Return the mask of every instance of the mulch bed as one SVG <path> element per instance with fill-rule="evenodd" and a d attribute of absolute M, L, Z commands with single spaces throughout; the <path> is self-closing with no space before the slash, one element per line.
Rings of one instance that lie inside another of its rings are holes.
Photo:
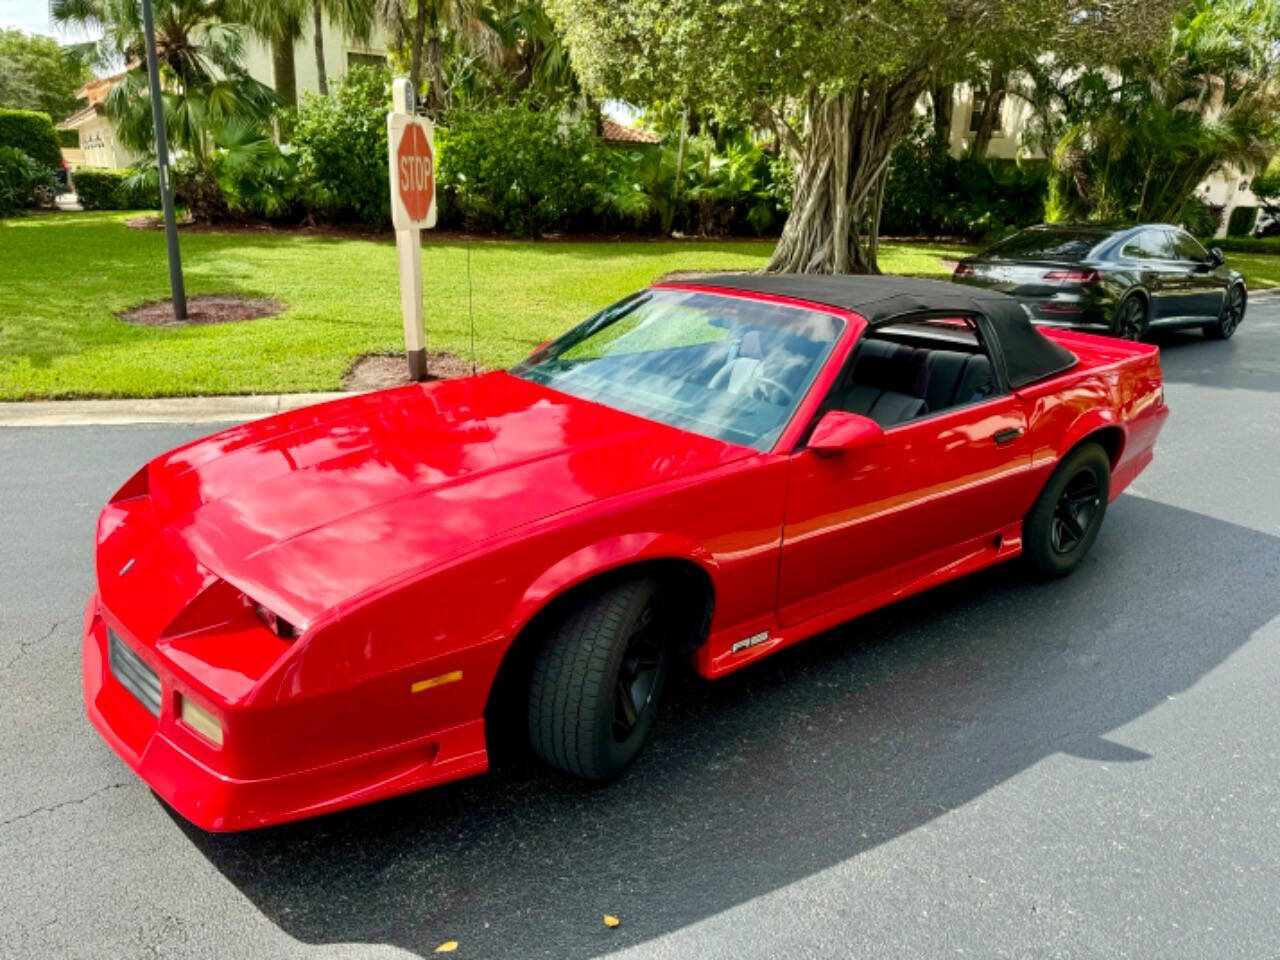
<path fill-rule="evenodd" d="M 204 295 L 188 298 L 188 317 L 181 321 L 175 319 L 171 300 L 148 302 L 117 314 L 120 319 L 135 325 L 153 327 L 202 326 L 255 319 L 277 315 L 286 309 L 285 303 L 269 298 L 250 298 L 222 295 Z"/>
<path fill-rule="evenodd" d="M 342 390 L 362 392 L 376 390 L 410 384 L 407 361 L 403 354 L 385 355 L 376 354 L 359 357 L 342 377 Z M 470 376 L 473 370 L 471 361 L 445 351 L 436 351 L 428 354 L 427 365 L 427 377 L 429 381 L 451 379 Z M 483 366 L 475 366 L 475 373 L 486 372 Z"/>

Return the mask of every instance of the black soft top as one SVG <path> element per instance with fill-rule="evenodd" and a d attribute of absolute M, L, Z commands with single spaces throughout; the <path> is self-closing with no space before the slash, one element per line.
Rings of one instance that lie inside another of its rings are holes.
<path fill-rule="evenodd" d="M 947 282 L 896 276 L 772 274 L 732 274 L 696 279 L 698 285 L 784 296 L 848 310 L 861 316 L 872 326 L 919 314 L 972 315 L 978 318 L 996 360 L 1003 368 L 1009 387 L 1018 388 L 1073 367 L 1078 359 L 1069 351 L 1045 337 L 1030 322 L 1026 312 L 1016 299 L 998 292 Z"/>

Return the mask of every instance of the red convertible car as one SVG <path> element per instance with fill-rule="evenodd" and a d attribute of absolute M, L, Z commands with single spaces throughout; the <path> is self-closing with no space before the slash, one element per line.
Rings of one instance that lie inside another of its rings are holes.
<path fill-rule="evenodd" d="M 1047 578 L 1071 572 L 1090 550 L 1109 503 L 1148 463 L 1167 412 L 1155 347 L 1033 327 L 1017 302 L 999 293 L 906 278 L 745 275 L 656 285 L 605 309 L 508 371 L 360 395 L 234 427 L 156 458 L 128 480 L 102 511 L 96 534 L 97 587 L 84 619 L 83 686 L 89 718 L 112 747 L 174 809 L 204 830 L 242 830 L 335 810 L 486 771 L 488 723 L 515 712 L 535 752 L 558 769 L 596 780 L 619 774 L 644 743 L 668 672 L 681 659 L 715 679 L 868 610 L 1018 555 Z"/>

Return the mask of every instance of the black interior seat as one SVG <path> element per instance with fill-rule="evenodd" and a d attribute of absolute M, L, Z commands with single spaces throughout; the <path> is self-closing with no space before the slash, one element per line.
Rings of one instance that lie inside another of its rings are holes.
<path fill-rule="evenodd" d="M 957 386 L 953 400 L 953 406 L 976 402 L 995 393 L 995 385 L 990 360 L 984 355 L 971 355 Z"/>
<path fill-rule="evenodd" d="M 890 427 L 926 413 L 929 409 L 927 403 L 917 392 L 921 377 L 920 364 L 922 360 L 911 347 L 878 340 L 866 340 L 860 346 L 849 382 L 838 401 L 839 409 L 869 417 L 884 427 Z"/>
<path fill-rule="evenodd" d="M 936 411 L 973 402 L 991 393 L 991 364 L 985 355 L 946 350 L 933 350 L 921 348 L 916 352 L 923 355 L 919 365 L 922 372 L 922 379 L 917 392 L 922 395 L 931 411 Z"/>

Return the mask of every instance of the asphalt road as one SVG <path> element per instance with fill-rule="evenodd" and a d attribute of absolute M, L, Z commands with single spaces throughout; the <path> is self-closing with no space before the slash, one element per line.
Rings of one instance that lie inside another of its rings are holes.
<path fill-rule="evenodd" d="M 1276 958 L 1280 951 L 1280 304 L 1252 306 L 1238 337 L 1225 344 L 1172 334 L 1162 344 L 1171 416 L 1153 465 L 1113 507 L 1088 563 L 1068 581 L 1037 586 L 1011 566 L 987 572 L 856 622 L 721 682 L 678 681 L 640 761 L 619 783 L 592 790 L 524 763 L 469 782 L 298 825 L 237 836 L 205 836 L 174 818 L 93 733 L 82 713 L 79 676 L 80 613 L 92 587 L 92 522 L 104 498 L 146 458 L 209 427 L 56 428 L 0 431 L 0 949 L 3 957 L 426 957 L 443 941 L 458 940 L 457 957 L 851 957 Z M 605 912 L 622 918 L 617 930 L 602 926 Z"/>

